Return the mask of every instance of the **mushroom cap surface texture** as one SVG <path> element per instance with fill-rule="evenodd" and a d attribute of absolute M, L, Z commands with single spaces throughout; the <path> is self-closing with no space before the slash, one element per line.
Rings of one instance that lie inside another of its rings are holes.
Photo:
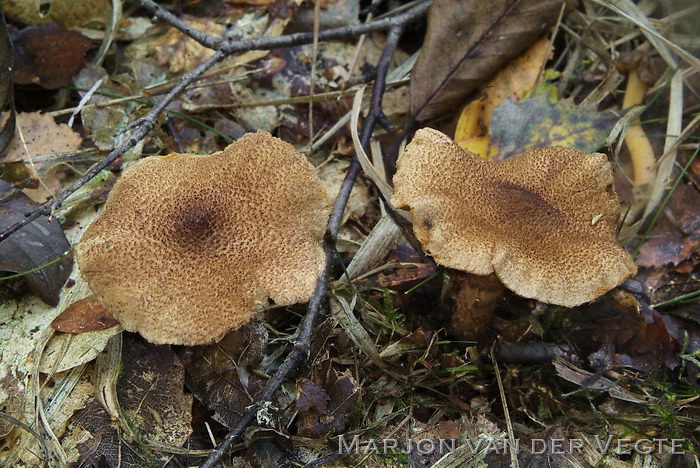
<path fill-rule="evenodd" d="M 495 273 L 506 287 L 519 295 L 548 303 L 571 307 L 594 300 L 637 271 L 630 256 L 617 242 L 617 229 L 621 207 L 613 187 L 612 169 L 605 155 L 585 153 L 575 149 L 552 147 L 533 150 L 524 155 L 493 164 L 461 148 L 447 136 L 433 129 L 426 128 L 418 131 L 398 161 L 392 200 L 394 207 L 411 210 L 414 232 L 427 254 L 444 266 L 480 275 Z"/>
<path fill-rule="evenodd" d="M 312 165 L 289 144 L 262 131 L 244 136 L 222 151 L 209 155 L 172 154 L 164 157 L 146 157 L 126 170 L 111 191 L 101 216 L 88 227 L 77 247 L 77 257 L 82 273 L 97 296 L 127 330 L 138 332 L 151 343 L 193 345 L 218 341 L 229 331 L 243 325 L 271 299 L 277 305 L 287 305 L 308 301 L 325 265 L 325 255 L 321 244 L 329 212 L 328 197 Z"/>

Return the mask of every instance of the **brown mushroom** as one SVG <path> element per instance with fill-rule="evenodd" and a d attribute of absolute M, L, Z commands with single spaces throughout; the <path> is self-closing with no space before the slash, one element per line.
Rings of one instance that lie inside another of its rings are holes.
<path fill-rule="evenodd" d="M 612 170 L 605 155 L 584 153 L 578 150 L 559 147 L 536 149 L 522 156 L 497 163 L 488 162 L 461 148 L 447 136 L 431 128 L 418 131 L 397 163 L 392 202 L 396 208 L 411 209 L 414 231 L 425 251 L 441 265 L 479 275 L 495 273 L 505 286 L 519 295 L 548 303 L 571 307 L 595 299 L 637 271 L 632 259 L 618 244 L 616 234 L 621 207 L 613 188 Z"/>
<path fill-rule="evenodd" d="M 77 258 L 82 272 L 96 295 L 127 330 L 138 332 L 152 343 L 194 345 L 218 341 L 228 331 L 242 326 L 271 299 L 280 306 L 308 301 L 317 280 L 324 270 L 325 256 L 320 242 L 324 234 L 328 215 L 328 199 L 312 165 L 288 143 L 260 131 L 245 136 L 222 151 L 206 156 L 182 154 L 145 158 L 126 170 L 112 190 L 100 217 L 87 229 L 77 247 Z"/>

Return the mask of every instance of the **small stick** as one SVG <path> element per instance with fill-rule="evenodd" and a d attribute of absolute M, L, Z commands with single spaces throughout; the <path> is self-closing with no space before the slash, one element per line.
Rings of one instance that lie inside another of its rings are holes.
<path fill-rule="evenodd" d="M 237 40 L 228 40 L 222 37 L 209 35 L 192 27 L 176 16 L 161 7 L 151 0 L 139 0 L 139 2 L 157 18 L 163 20 L 206 47 L 212 49 L 224 51 L 228 55 L 240 52 L 254 50 L 266 50 L 312 43 L 314 39 L 314 33 L 296 33 L 280 36 L 267 36 Z M 402 13 L 378 20 L 373 20 L 365 23 L 353 24 L 327 29 L 319 32 L 318 37 L 319 41 L 350 38 L 373 32 L 388 30 L 396 26 L 404 25 L 424 15 L 431 4 L 431 0 L 427 0 L 418 4 Z"/>

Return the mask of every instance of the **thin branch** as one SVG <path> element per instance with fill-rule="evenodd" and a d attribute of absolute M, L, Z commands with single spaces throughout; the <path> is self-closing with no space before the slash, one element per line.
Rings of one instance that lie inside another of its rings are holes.
<path fill-rule="evenodd" d="M 161 19 L 208 48 L 222 51 L 229 54 L 253 50 L 267 50 L 311 43 L 314 38 L 313 33 L 296 33 L 280 36 L 270 36 L 233 40 L 224 37 L 209 35 L 192 27 L 176 16 L 161 7 L 152 0 L 139 0 L 139 2 L 157 18 Z M 431 0 L 427 0 L 402 13 L 377 20 L 356 24 L 352 24 L 320 31 L 317 39 L 321 41 L 350 38 L 373 32 L 388 30 L 396 26 L 402 26 L 424 15 L 431 4 Z"/>
<path fill-rule="evenodd" d="M 313 39 L 313 33 L 299 33 L 282 36 L 267 36 L 237 41 L 225 40 L 219 37 L 213 42 L 209 39 L 214 38 L 194 29 L 150 0 L 140 0 L 143 6 L 152 11 L 156 17 L 166 20 L 170 24 L 188 34 L 194 34 L 195 40 L 202 39 L 205 46 L 218 49 L 215 54 L 192 72 L 183 76 L 175 87 L 142 119 L 138 120 L 132 124 L 133 131 L 129 138 L 109 154 L 99 163 L 91 168 L 78 180 L 56 197 L 27 213 L 22 221 L 10 226 L 0 233 L 0 243 L 20 229 L 43 215 L 50 215 L 72 194 L 144 138 L 154 126 L 158 116 L 183 90 L 217 62 L 234 53 L 252 50 L 266 50 L 310 43 Z M 425 14 L 431 2 L 427 0 L 404 12 L 385 19 L 324 30 L 319 33 L 319 39 L 324 40 L 354 37 L 370 32 L 390 29 L 410 23 Z"/>
<path fill-rule="evenodd" d="M 298 328 L 298 336 L 292 350 L 275 374 L 266 384 L 258 398 L 259 403 L 249 406 L 239 421 L 201 466 L 201 468 L 212 468 L 220 461 L 237 439 L 241 437 L 246 428 L 254 421 L 262 403 L 270 401 L 278 388 L 309 353 L 312 339 L 313 327 L 326 295 L 332 255 L 342 221 L 342 215 L 347 205 L 354 182 L 361 169 L 356 157 L 354 158 L 344 179 L 333 207 L 324 241 L 324 250 L 326 258 L 325 272 L 319 278 L 309 303 L 307 311 Z M 377 78 L 371 101 L 369 114 L 364 124 L 361 140 L 362 146 L 368 151 L 371 136 L 382 114 L 381 107 L 386 78 L 392 57 L 401 35 L 402 25 L 397 25 L 390 30 L 389 36 L 377 68 Z"/>

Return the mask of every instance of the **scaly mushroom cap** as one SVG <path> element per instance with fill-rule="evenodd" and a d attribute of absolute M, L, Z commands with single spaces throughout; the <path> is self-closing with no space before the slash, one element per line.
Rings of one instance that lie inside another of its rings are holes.
<path fill-rule="evenodd" d="M 605 155 L 585 153 L 575 149 L 553 147 L 534 150 L 522 156 L 497 163 L 488 162 L 461 148 L 446 135 L 428 128 L 419 130 L 398 161 L 392 203 L 398 208 L 411 209 L 415 234 L 426 252 L 441 265 L 479 275 L 495 273 L 508 288 L 519 295 L 549 303 L 570 307 L 592 300 L 611 289 L 637 271 L 632 259 L 617 243 L 616 230 L 620 212 L 619 201 L 614 191 L 612 171 Z"/>
<path fill-rule="evenodd" d="M 329 213 L 327 196 L 312 165 L 288 143 L 260 131 L 245 136 L 222 151 L 206 156 L 183 154 L 145 158 L 126 170 L 112 190 L 101 215 L 86 231 L 77 247 L 77 258 L 82 272 L 98 297 L 127 330 L 137 332 L 153 343 L 194 345 L 218 341 L 228 331 L 242 326 L 270 299 L 279 305 L 307 302 L 324 267 L 325 258 L 321 243 Z"/>

